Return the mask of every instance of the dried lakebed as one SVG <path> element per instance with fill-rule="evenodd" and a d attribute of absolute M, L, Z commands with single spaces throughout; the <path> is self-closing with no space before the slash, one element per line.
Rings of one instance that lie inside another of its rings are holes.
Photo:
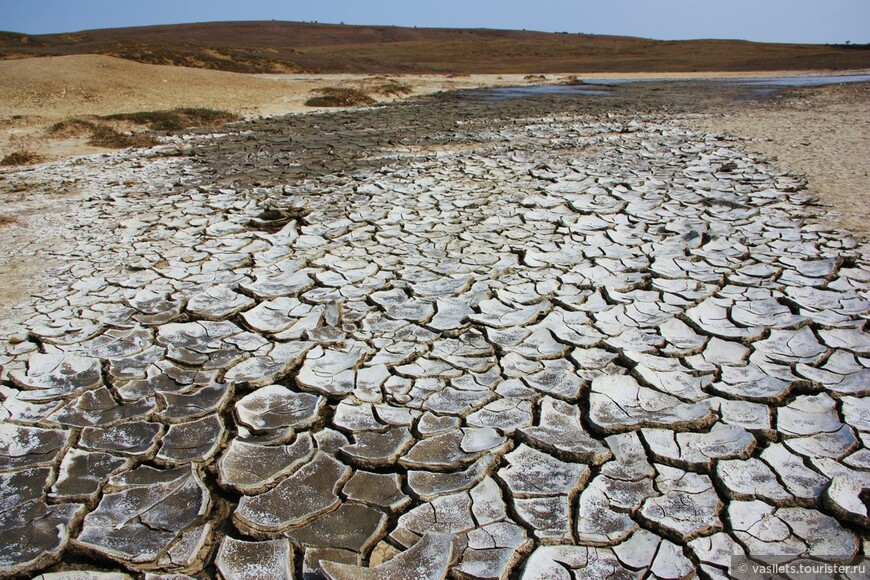
<path fill-rule="evenodd" d="M 418 578 L 727 577 L 731 554 L 827 555 L 843 562 L 867 550 L 870 414 L 869 249 L 844 233 L 828 231 L 803 220 L 811 202 L 800 180 L 742 152 L 732 141 L 680 129 L 664 114 L 605 115 L 573 105 L 554 115 L 552 102 L 496 104 L 467 115 L 467 106 L 449 102 L 251 122 L 219 135 L 189 135 L 150 151 L 89 158 L 6 174 L 3 189 L 51 193 L 73 180 L 88 196 L 68 202 L 68 230 L 51 251 L 59 266 L 48 285 L 4 323 L 0 454 L 0 574 L 24 574 L 74 569 L 156 577 L 166 574 L 234 578 Z"/>

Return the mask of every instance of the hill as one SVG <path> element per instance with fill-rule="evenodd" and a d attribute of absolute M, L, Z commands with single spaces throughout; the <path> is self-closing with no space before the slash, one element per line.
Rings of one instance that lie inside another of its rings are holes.
<path fill-rule="evenodd" d="M 630 37 L 481 29 L 424 29 L 383 26 L 358 26 L 270 21 L 266 22 L 218 22 L 95 30 L 42 36 L 0 31 L 0 59 L 87 54 L 102 54 L 150 64 L 176 65 L 234 72 L 259 73 L 311 72 L 316 73 L 440 73 L 444 74 L 740 71 L 818 69 L 844 70 L 870 67 L 870 51 L 867 46 L 776 44 L 729 40 L 661 41 Z"/>

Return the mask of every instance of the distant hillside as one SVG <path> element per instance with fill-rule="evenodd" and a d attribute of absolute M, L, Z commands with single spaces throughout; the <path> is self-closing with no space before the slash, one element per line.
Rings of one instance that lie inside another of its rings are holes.
<path fill-rule="evenodd" d="M 64 34 L 40 35 L 0 32 L 0 59 L 81 54 L 103 54 L 151 64 L 178 65 L 235 72 L 398 73 L 540 73 L 729 71 L 870 68 L 870 51 L 868 47 L 758 43 L 728 40 L 659 41 L 629 37 L 480 29 L 424 29 L 381 26 L 359 26 L 282 22 L 218 22 L 84 31 Z"/>

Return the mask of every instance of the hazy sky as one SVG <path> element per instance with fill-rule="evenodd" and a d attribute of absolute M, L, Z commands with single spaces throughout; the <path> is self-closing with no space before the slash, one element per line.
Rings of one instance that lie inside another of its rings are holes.
<path fill-rule="evenodd" d="M 870 0 L 426 0 L 230 0 L 0 0 L 0 30 L 33 33 L 69 32 L 86 29 L 172 23 L 237 20 L 279 20 L 431 27 L 480 27 L 627 35 L 664 39 L 709 38 L 735 38 L 760 41 L 816 43 L 870 43 Z"/>

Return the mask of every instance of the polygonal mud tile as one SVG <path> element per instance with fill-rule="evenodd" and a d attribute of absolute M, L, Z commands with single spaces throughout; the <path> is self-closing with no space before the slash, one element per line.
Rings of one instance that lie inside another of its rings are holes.
<path fill-rule="evenodd" d="M 849 426 L 843 425 L 839 430 L 832 432 L 824 432 L 814 435 L 789 439 L 784 442 L 791 451 L 809 458 L 826 458 L 839 460 L 856 449 L 859 443 L 854 432 Z"/>
<path fill-rule="evenodd" d="M 342 491 L 345 496 L 350 500 L 376 507 L 383 508 L 391 512 L 399 511 L 411 503 L 411 499 L 401 489 L 399 477 L 396 473 L 383 474 L 357 470 L 351 478 L 345 485 Z"/>
<path fill-rule="evenodd" d="M 771 425 L 771 409 L 766 405 L 752 402 L 717 398 L 711 400 L 711 406 L 720 413 L 722 422 L 728 425 L 740 427 L 750 432 L 768 437 L 772 437 L 773 431 Z"/>
<path fill-rule="evenodd" d="M 712 297 L 685 311 L 685 316 L 707 334 L 727 340 L 755 340 L 761 337 L 765 330 L 763 326 L 757 325 L 746 327 L 737 326 L 728 317 L 729 307 L 734 304 L 731 300 Z"/>
<path fill-rule="evenodd" d="M 168 297 L 168 293 L 156 293 L 146 289 L 138 291 L 133 297 L 127 299 L 127 303 L 133 308 L 140 312 L 133 317 L 139 322 L 146 325 L 157 325 L 164 324 L 173 320 L 180 316 L 182 308 L 182 303 L 177 300 L 173 300 Z"/>
<path fill-rule="evenodd" d="M 382 433 L 374 432 L 357 433 L 353 435 L 353 444 L 347 444 L 340 447 L 341 456 L 354 465 L 369 469 L 375 469 L 390 466 L 396 463 L 414 443 L 415 439 L 409 430 L 404 427 L 394 427 Z"/>
<path fill-rule="evenodd" d="M 269 534 L 279 534 L 309 522 L 317 516 L 335 509 L 341 502 L 337 494 L 343 483 L 350 477 L 351 469 L 322 452 L 318 451 L 310 462 L 299 469 L 270 490 L 258 495 L 242 497 L 236 510 L 233 515 L 233 521 L 240 530 L 255 537 L 264 537 Z"/>
<path fill-rule="evenodd" d="M 706 565 L 716 567 L 707 571 L 711 576 L 716 572 L 724 578 L 732 563 L 732 557 L 745 555 L 743 548 L 728 534 L 721 532 L 708 536 L 696 538 L 687 544 L 700 562 L 702 566 Z"/>
<path fill-rule="evenodd" d="M 487 454 L 500 455 L 508 445 L 508 440 L 491 428 L 466 428 L 452 431 L 419 441 L 403 456 L 398 460 L 401 465 L 410 469 L 424 469 L 436 471 L 451 471 L 467 467 L 482 456 Z"/>
<path fill-rule="evenodd" d="M 712 389 L 727 396 L 753 401 L 778 404 L 782 403 L 797 380 L 797 376 L 786 379 L 768 374 L 754 363 L 742 367 L 722 366 L 719 380 L 711 384 Z"/>
<path fill-rule="evenodd" d="M 382 364 L 372 364 L 370 360 L 369 366 L 359 370 L 356 376 L 356 384 L 353 393 L 355 397 L 361 401 L 372 403 L 382 402 L 383 398 L 382 386 L 391 376 L 387 366 Z"/>
<path fill-rule="evenodd" d="M 30 356 L 27 362 L 27 371 L 12 370 L 8 375 L 15 385 L 28 393 L 21 393 L 20 399 L 31 401 L 46 401 L 61 398 L 84 391 L 95 389 L 102 384 L 100 361 L 94 358 L 72 355 L 57 351 L 51 351 L 45 354 L 35 353 Z"/>
<path fill-rule="evenodd" d="M 436 341 L 432 347 L 431 356 L 441 360 L 459 369 L 470 372 L 484 373 L 496 364 L 493 348 L 479 331 L 471 331 L 464 333 L 455 339 L 449 338 Z"/>
<path fill-rule="evenodd" d="M 472 500 L 467 491 L 435 498 L 432 502 L 425 503 L 400 516 L 396 528 L 390 535 L 392 539 L 405 546 L 412 545 L 427 532 L 452 533 L 459 533 L 469 531 L 476 526 L 471 512 Z"/>
<path fill-rule="evenodd" d="M 824 344 L 832 348 L 837 348 L 846 350 L 865 357 L 870 356 L 870 334 L 858 328 L 852 329 L 827 329 L 820 330 L 819 334 Z"/>
<path fill-rule="evenodd" d="M 633 430 L 640 426 L 657 427 L 685 430 L 699 430 L 712 424 L 715 419 L 709 404 L 705 402 L 691 403 L 684 403 L 672 396 L 641 386 L 633 377 L 626 375 L 610 375 L 595 378 L 592 382 L 590 397 L 590 419 L 595 426 L 604 431 L 612 433 Z"/>
<path fill-rule="evenodd" d="M 206 290 L 191 297 L 186 306 L 187 311 L 196 317 L 207 320 L 224 320 L 254 305 L 254 300 L 226 286 L 217 285 L 211 287 Z"/>
<path fill-rule="evenodd" d="M 568 545 L 542 546 L 536 549 L 527 560 L 522 571 L 521 580 L 561 580 L 605 578 L 638 579 L 642 577 L 642 573 L 625 567 L 611 550 L 607 549 Z"/>
<path fill-rule="evenodd" d="M 312 312 L 312 306 L 301 302 L 295 298 L 282 297 L 262 302 L 254 308 L 242 313 L 242 317 L 250 328 L 262 333 L 276 334 L 295 326 L 307 318 Z"/>
<path fill-rule="evenodd" d="M 776 473 L 779 479 L 785 487 L 798 501 L 811 506 L 820 499 L 829 482 L 828 478 L 806 466 L 803 459 L 798 455 L 792 454 L 783 444 L 771 444 L 761 453 L 760 458 L 769 465 Z"/>
<path fill-rule="evenodd" d="M 646 524 L 669 535 L 675 535 L 685 542 L 700 536 L 716 532 L 723 528 L 719 515 L 723 505 L 715 491 L 709 477 L 661 465 L 657 465 L 659 474 L 656 479 L 656 487 L 663 495 L 646 499 L 638 514 Z"/>
<path fill-rule="evenodd" d="M 870 432 L 870 398 L 860 397 L 845 396 L 840 398 L 842 405 L 842 413 L 846 423 L 856 429 L 863 432 Z"/>
<path fill-rule="evenodd" d="M 504 348 L 509 352 L 515 352 L 521 356 L 530 360 L 558 359 L 564 356 L 567 352 L 569 347 L 565 344 L 556 341 L 550 331 L 544 325 L 538 325 L 532 330 L 530 334 L 523 339 L 517 344 Z"/>
<path fill-rule="evenodd" d="M 696 570 L 694 564 L 684 555 L 682 548 L 673 543 L 666 540 L 662 540 L 651 567 L 651 571 L 656 578 L 672 580 L 677 580 L 685 578 L 690 578 L 696 575 Z"/>
<path fill-rule="evenodd" d="M 450 534 L 427 532 L 413 545 L 386 562 L 368 569 L 357 566 L 338 563 L 321 561 L 321 565 L 330 580 L 405 580 L 411 578 L 424 578 L 434 580 L 445 580 L 452 557 L 454 536 Z"/>
<path fill-rule="evenodd" d="M 218 462 L 219 481 L 222 485 L 231 487 L 245 494 L 261 493 L 267 490 L 271 485 L 309 461 L 314 451 L 314 443 L 309 433 L 303 433 L 298 435 L 295 441 L 289 445 L 263 445 L 241 441 L 237 438 L 232 439 Z"/>
<path fill-rule="evenodd" d="M 386 529 L 387 516 L 384 512 L 361 504 L 351 503 L 343 503 L 335 510 L 319 516 L 300 526 L 286 532 L 286 535 L 295 545 L 347 550 L 359 553 L 365 553 L 382 537 Z"/>
<path fill-rule="evenodd" d="M 750 501 L 746 502 L 732 501 L 727 508 L 735 537 L 748 548 L 750 555 L 780 555 L 809 556 L 824 555 L 828 561 L 847 561 L 857 553 L 859 545 L 855 535 L 844 528 L 833 518 L 817 511 L 805 508 L 776 508 L 760 501 Z"/>
<path fill-rule="evenodd" d="M 530 401 L 518 398 L 507 397 L 494 400 L 466 417 L 467 425 L 474 427 L 491 427 L 501 430 L 507 435 L 511 435 L 518 429 L 532 426 L 532 406 Z"/>
<path fill-rule="evenodd" d="M 170 425 L 169 429 L 163 437 L 161 446 L 155 458 L 158 463 L 175 464 L 194 462 L 208 462 L 218 451 L 226 435 L 226 431 L 222 421 L 218 415 L 210 415 L 191 422 Z"/>
<path fill-rule="evenodd" d="M 280 539 L 257 542 L 246 541 L 225 537 L 222 541 L 215 560 L 215 565 L 225 580 L 292 580 L 294 576 L 294 556 L 289 541 L 285 539 Z"/>
<path fill-rule="evenodd" d="M 105 387 L 100 387 L 95 390 L 85 392 L 54 413 L 49 416 L 49 420 L 55 423 L 68 426 L 82 427 L 89 426 L 108 426 L 116 423 L 148 414 L 155 406 L 154 400 L 142 398 L 127 404 L 119 404 L 115 399 L 109 389 Z"/>
<path fill-rule="evenodd" d="M 649 568 L 656 556 L 662 541 L 661 537 L 653 533 L 643 529 L 639 529 L 634 533 L 625 541 L 617 545 L 612 548 L 617 557 L 624 565 L 633 569 L 643 570 Z"/>
<path fill-rule="evenodd" d="M 575 516 L 575 529 L 578 541 L 583 545 L 600 546 L 616 545 L 622 542 L 639 528 L 627 513 L 616 511 L 612 506 L 606 491 L 604 482 L 597 478 L 582 491 Z"/>
<path fill-rule="evenodd" d="M 284 429 L 303 429 L 313 426 L 320 418 L 320 414 L 327 401 L 324 397 L 306 393 L 299 393 L 280 385 L 269 385 L 258 389 L 240 399 L 235 406 L 235 416 L 239 423 L 255 433 L 268 432 Z"/>
<path fill-rule="evenodd" d="M 462 298 L 450 298 L 438 297 L 436 300 L 436 314 L 424 325 L 428 328 L 434 331 L 443 333 L 460 331 L 466 327 L 468 323 L 468 317 L 474 312 L 466 300 Z"/>
<path fill-rule="evenodd" d="M 438 496 L 457 492 L 469 489 L 481 481 L 493 471 L 499 462 L 496 456 L 483 456 L 473 463 L 466 469 L 460 471 L 445 473 L 409 470 L 407 476 L 407 485 L 414 495 L 425 501 L 430 501 Z"/>
<path fill-rule="evenodd" d="M 135 421 L 106 428 L 88 427 L 82 430 L 78 445 L 87 450 L 104 452 L 126 456 L 137 457 L 146 457 L 150 455 L 156 450 L 158 439 L 164 429 L 160 423 L 144 421 Z"/>
<path fill-rule="evenodd" d="M 262 272 L 258 271 L 254 274 L 255 282 L 242 282 L 241 287 L 261 299 L 266 299 L 296 295 L 313 287 L 314 283 L 307 272 L 294 269 L 283 271 L 271 271 L 264 269 Z"/>
<path fill-rule="evenodd" d="M 21 426 L 3 422 L 0 426 L 0 472 L 43 466 L 49 466 L 55 463 L 70 444 L 72 432 Z"/>
<path fill-rule="evenodd" d="M 233 391 L 227 384 L 210 382 L 204 385 L 195 385 L 190 389 L 180 393 L 165 391 L 157 391 L 157 398 L 162 410 L 158 413 L 161 419 L 169 423 L 184 422 L 211 414 L 221 412 L 232 397 Z"/>
<path fill-rule="evenodd" d="M 457 429 L 461 426 L 461 421 L 458 417 L 450 416 L 442 416 L 436 415 L 426 410 L 420 417 L 416 426 L 416 430 L 425 438 L 444 433 Z"/>
<path fill-rule="evenodd" d="M 332 419 L 332 423 L 336 428 L 344 430 L 348 432 L 371 431 L 384 431 L 389 427 L 381 422 L 376 415 L 372 404 L 368 403 L 357 403 L 349 399 L 344 399 L 337 405 Z"/>
<path fill-rule="evenodd" d="M 243 331 L 233 323 L 226 321 L 196 321 L 198 322 L 164 324 L 158 328 L 156 342 L 167 349 L 167 357 L 184 365 L 208 368 L 224 368 L 242 359 L 245 353 L 228 339 L 242 335 Z"/>
<path fill-rule="evenodd" d="M 515 567 L 531 549 L 533 544 L 527 537 L 525 530 L 512 522 L 501 521 L 488 524 L 469 532 L 467 536 L 467 547 L 463 550 L 460 563 L 455 567 L 455 574 L 460 578 L 492 578 L 507 579 Z"/>
<path fill-rule="evenodd" d="M 301 388 L 328 395 L 348 395 L 355 387 L 355 370 L 362 360 L 364 353 L 361 349 L 352 349 L 346 352 L 327 349 L 317 346 L 307 354 L 305 361 L 298 373 L 295 380 Z"/>
<path fill-rule="evenodd" d="M 815 335 L 809 327 L 806 326 L 797 331 L 783 330 L 772 330 L 768 338 L 753 345 L 757 352 L 761 353 L 769 359 L 783 364 L 802 363 L 812 365 L 821 361 L 827 350 L 825 346 L 819 343 Z"/>
<path fill-rule="evenodd" d="M 520 498 L 559 495 L 573 495 L 585 484 L 590 472 L 587 466 L 581 463 L 567 463 L 521 443 L 517 448 L 505 456 L 508 465 L 499 470 L 498 477 L 507 484 L 514 498 Z"/>
<path fill-rule="evenodd" d="M 796 365 L 796 372 L 801 376 L 816 383 L 833 392 L 844 394 L 865 395 L 870 394 L 870 368 L 866 368 L 858 362 L 854 354 L 837 348 L 830 356 L 824 364 L 818 367 L 801 363 Z"/>
<path fill-rule="evenodd" d="M 76 501 L 87 502 L 95 500 L 98 496 L 103 484 L 109 476 L 120 471 L 129 465 L 129 459 L 119 457 L 106 453 L 84 451 L 73 448 L 65 454 L 60 466 L 57 479 L 51 489 L 50 497 L 66 502 Z"/>
<path fill-rule="evenodd" d="M 571 529 L 571 507 L 568 496 L 562 495 L 543 497 L 519 498 L 513 500 L 513 506 L 518 519 L 531 529 L 531 533 L 542 543 L 551 544 L 572 541 L 573 537 Z"/>
<path fill-rule="evenodd" d="M 158 566 L 157 558 L 189 529 L 201 525 L 211 509 L 212 502 L 209 493 L 196 469 L 192 467 L 182 467 L 172 470 L 162 471 L 144 468 L 113 478 L 109 483 L 114 490 L 104 494 L 97 509 L 86 515 L 81 533 L 74 541 L 78 549 L 117 561 L 136 569 L 152 569 Z"/>
<path fill-rule="evenodd" d="M 701 468 L 709 472 L 716 460 L 735 458 L 745 459 L 750 456 L 755 448 L 756 442 L 754 437 L 742 428 L 716 423 L 708 433 L 677 433 L 664 429 L 641 429 L 643 437 L 655 460 L 664 463 L 686 467 Z"/>
<path fill-rule="evenodd" d="M 494 328 L 504 328 L 518 326 L 526 326 L 551 308 L 551 303 L 547 300 L 528 306 L 515 307 L 504 303 L 498 300 L 482 300 L 478 305 L 481 314 L 473 314 L 468 317 L 473 321 Z"/>
<path fill-rule="evenodd" d="M 787 504 L 793 500 L 793 496 L 779 483 L 774 472 L 763 462 L 754 458 L 747 459 L 719 461 L 716 468 L 716 474 L 725 489 L 725 493 L 729 498 L 737 500 L 747 500 L 760 499 L 776 505 Z"/>
<path fill-rule="evenodd" d="M 595 465 L 605 462 L 611 455 L 610 450 L 588 434 L 583 427 L 580 419 L 578 406 L 546 396 L 540 401 L 540 410 L 539 425 L 519 429 L 520 436 L 531 445 L 542 449 L 557 456 Z"/>
<path fill-rule="evenodd" d="M 14 509 L 0 512 L 0 528 L 3 532 L 0 542 L 0 574 L 11 576 L 27 573 L 46 568 L 59 560 L 69 541 L 69 529 L 77 525 L 85 510 L 84 506 L 80 504 L 47 505 L 40 499 L 21 504 Z"/>
<path fill-rule="evenodd" d="M 224 378 L 225 382 L 246 383 L 252 386 L 262 386 L 274 383 L 289 372 L 293 367 L 297 366 L 305 355 L 314 345 L 308 342 L 297 341 L 288 343 L 274 343 L 267 352 L 257 352 L 256 356 L 247 359 L 229 369 Z"/>
<path fill-rule="evenodd" d="M 583 382 L 575 372 L 574 366 L 566 359 L 546 360 L 541 362 L 542 367 L 540 371 L 530 374 L 524 377 L 525 382 L 531 387 L 541 392 L 566 400 L 575 400 L 579 397 Z"/>
<path fill-rule="evenodd" d="M 797 437 L 836 432 L 843 427 L 837 415 L 835 402 L 828 394 L 823 393 L 815 396 L 800 396 L 786 406 L 778 409 L 777 414 L 777 429 L 784 437 Z"/>
<path fill-rule="evenodd" d="M 0 513 L 14 509 L 28 502 L 35 500 L 42 500 L 45 488 L 52 473 L 51 467 L 42 467 L 0 474 Z"/>
<path fill-rule="evenodd" d="M 341 548 L 326 548 L 322 547 L 306 546 L 304 549 L 304 556 L 302 566 L 302 577 L 322 579 L 327 578 L 326 574 L 323 570 L 322 563 L 337 563 L 355 566 L 361 566 L 363 559 L 362 554 Z"/>
<path fill-rule="evenodd" d="M 867 488 L 867 483 L 844 475 L 837 475 L 832 480 L 824 495 L 824 503 L 838 518 L 855 523 L 866 528 L 870 527 L 870 521 L 866 504 L 862 498 Z"/>

